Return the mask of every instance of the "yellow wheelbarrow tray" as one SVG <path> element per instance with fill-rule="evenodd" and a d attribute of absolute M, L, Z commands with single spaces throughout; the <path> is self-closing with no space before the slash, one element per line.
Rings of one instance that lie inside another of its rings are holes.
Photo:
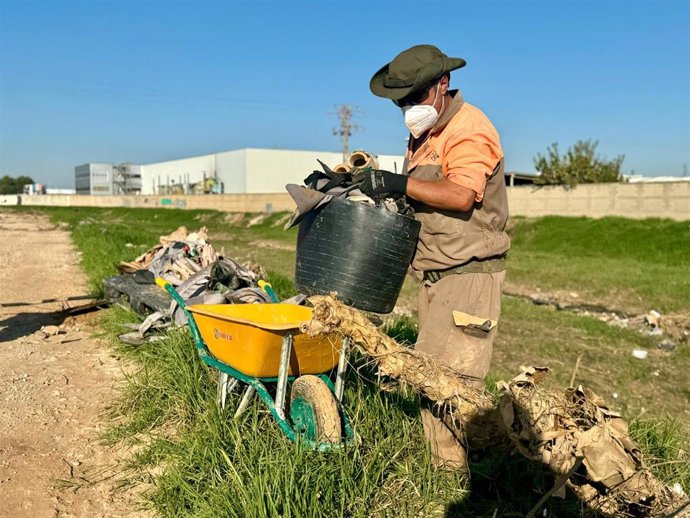
<path fill-rule="evenodd" d="M 301 324 L 311 319 L 312 308 L 290 304 L 251 304 L 187 305 L 171 284 L 159 278 L 157 283 L 166 290 L 184 311 L 200 358 L 203 362 L 219 371 L 217 401 L 224 410 L 228 392 L 245 385 L 244 392 L 235 413 L 235 418 L 244 413 L 255 393 L 263 400 L 287 437 L 309 448 L 325 451 L 350 443 L 355 437 L 348 418 L 342 406 L 349 340 L 345 338 L 337 346 L 327 337 L 310 337 L 299 332 Z M 285 412 L 289 384 L 291 384 L 289 412 Z M 328 374 L 337 365 L 335 385 Z M 275 399 L 267 387 L 275 385 Z"/>

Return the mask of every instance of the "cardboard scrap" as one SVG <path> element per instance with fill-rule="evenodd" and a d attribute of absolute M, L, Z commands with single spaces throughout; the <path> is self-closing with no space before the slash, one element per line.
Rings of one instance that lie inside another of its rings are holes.
<path fill-rule="evenodd" d="M 488 332 L 497 325 L 497 321 L 479 317 L 459 311 L 455 310 L 453 312 L 453 318 L 456 326 L 461 327 L 467 327 Z"/>
<path fill-rule="evenodd" d="M 498 408 L 504 429 L 520 453 L 547 466 L 556 474 L 568 473 L 581 459 L 582 465 L 569 480 L 568 487 L 590 506 L 611 516 L 628 516 L 636 509 L 643 509 L 639 516 L 658 516 L 682 499 L 675 496 L 645 468 L 639 448 L 630 437 L 627 423 L 620 415 L 609 410 L 603 398 L 582 386 L 566 389 L 562 392 L 551 392 L 537 386 L 548 370 L 530 366 L 510 382 L 499 382 L 498 387 L 503 393 Z"/>

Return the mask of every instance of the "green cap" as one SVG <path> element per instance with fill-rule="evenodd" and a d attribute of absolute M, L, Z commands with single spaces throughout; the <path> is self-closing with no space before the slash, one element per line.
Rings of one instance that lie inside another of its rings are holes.
<path fill-rule="evenodd" d="M 398 100 L 418 90 L 446 73 L 466 65 L 466 61 L 461 58 L 449 58 L 436 47 L 431 45 L 417 45 L 400 53 L 389 63 L 375 73 L 370 82 L 370 88 L 373 94 L 381 97 Z"/>

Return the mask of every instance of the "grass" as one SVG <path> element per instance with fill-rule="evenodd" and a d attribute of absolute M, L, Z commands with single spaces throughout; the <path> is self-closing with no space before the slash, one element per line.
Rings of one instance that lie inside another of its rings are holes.
<path fill-rule="evenodd" d="M 662 421 L 638 418 L 630 422 L 630 430 L 632 438 L 639 444 L 646 457 L 646 462 L 654 474 L 662 480 L 673 481 L 680 484 L 687 492 L 690 481 L 690 454 L 683 440 L 684 432 L 677 421 L 667 420 Z"/>
<path fill-rule="evenodd" d="M 508 280 L 531 290 L 574 291 L 584 300 L 601 302 L 611 307 L 638 312 L 646 312 L 655 308 L 663 313 L 687 310 L 690 306 L 690 223 L 656 219 L 634 220 L 610 217 L 598 219 L 557 217 L 553 216 L 536 219 L 516 218 L 511 232 L 512 247 L 509 257 Z"/>
<path fill-rule="evenodd" d="M 380 392 L 373 371 L 357 361 L 358 371 L 351 370 L 344 403 L 362 442 L 358 446 L 326 455 L 305 452 L 285 440 L 267 411 L 257 404 L 238 421 L 220 413 L 215 405 L 215 376 L 197 360 L 190 340 L 186 333 L 174 332 L 163 341 L 133 349 L 114 339 L 122 322 L 137 318 L 118 308 L 109 310 L 104 324 L 119 354 L 133 363 L 134 372 L 124 382 L 120 397 L 113 407 L 107 441 L 137 445 L 130 467 L 131 480 L 149 484 L 154 473 L 147 500 L 162 516 L 494 516 L 524 515 L 553 482 L 549 475 L 519 458 L 485 455 L 473 458 L 471 483 L 431 469 L 418 416 L 418 400 L 412 395 Z M 657 475 L 690 491 L 687 420 L 690 391 L 685 373 L 690 369 L 690 352 L 685 344 L 672 353 L 659 350 L 651 337 L 612 327 L 594 319 L 530 304 L 520 299 L 505 297 L 499 336 L 489 382 L 513 376 L 521 364 L 547 365 L 553 370 L 549 384 L 561 387 L 569 383 L 577 358 L 581 358 L 575 381 L 590 387 L 631 421 L 631 433 L 641 444 Z M 529 289 L 577 291 L 584 300 L 673 312 L 688 307 L 687 272 L 687 224 L 653 220 L 642 222 L 610 218 L 595 221 L 582 218 L 544 218 L 537 220 L 519 220 L 512 231 L 513 247 L 509 261 L 511 282 Z M 237 218 L 211 211 L 108 209 L 51 209 L 52 221 L 68 223 L 95 292 L 103 277 L 114 274 L 116 261 L 129 260 L 181 224 L 193 229 L 207 225 L 213 244 L 237 259 L 258 262 L 268 269 L 275 290 L 284 298 L 296 293 L 293 282 L 295 231 L 282 232 L 283 215 L 279 214 L 248 228 L 252 215 Z M 402 342 L 414 343 L 417 331 L 413 311 L 410 315 L 387 320 L 387 332 Z M 579 502 L 552 500 L 547 505 L 549 516 L 581 517 Z M 417 286 L 410 277 L 402 291 L 400 305 L 413 310 Z M 631 355 L 634 347 L 649 351 L 644 362 Z"/>
<path fill-rule="evenodd" d="M 441 476 L 432 469 L 424 452 L 422 430 L 417 418 L 418 404 L 415 396 L 380 392 L 373 383 L 374 373 L 366 367 L 350 373 L 345 405 L 362 442 L 358 446 L 326 454 L 303 450 L 285 439 L 275 422 L 262 405 L 255 403 L 241 419 L 234 420 L 219 411 L 215 401 L 215 375 L 196 359 L 193 344 L 186 332 L 172 332 L 163 346 L 158 342 L 134 349 L 113 341 L 119 354 L 135 362 L 138 371 L 127 378 L 121 397 L 111 410 L 111 418 L 118 424 L 111 428 L 106 438 L 112 445 L 131 438 L 146 439 L 130 463 L 133 477 L 144 481 L 149 470 L 166 466 L 148 494 L 150 505 L 164 516 L 310 517 L 333 516 L 442 516 L 447 501 L 462 501 L 468 492 L 458 476 Z M 121 331 L 120 324 L 138 318 L 120 307 L 109 311 L 104 326 L 112 339 Z M 235 394 L 227 404 L 231 408 L 238 403 Z"/>
<path fill-rule="evenodd" d="M 690 367 L 690 350 L 685 346 L 672 353 L 658 349 L 653 338 L 631 330 L 613 327 L 593 318 L 533 305 L 522 300 L 506 297 L 503 302 L 503 310 L 499 335 L 496 341 L 491 375 L 493 379 L 510 377 L 524 363 L 549 367 L 552 373 L 549 383 L 560 386 L 568 386 L 578 357 L 582 358 L 574 381 L 589 387 L 600 395 L 616 410 L 630 417 L 646 414 L 661 418 L 671 414 L 687 420 L 689 389 L 686 373 Z M 644 361 L 632 356 L 633 349 L 643 349 L 649 353 Z"/>

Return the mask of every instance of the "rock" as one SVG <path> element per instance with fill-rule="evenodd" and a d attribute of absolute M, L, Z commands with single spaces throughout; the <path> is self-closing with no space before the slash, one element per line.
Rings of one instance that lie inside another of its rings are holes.
<path fill-rule="evenodd" d="M 546 305 L 548 304 L 548 300 L 540 295 L 534 294 L 530 296 L 530 298 L 535 305 Z"/>
<path fill-rule="evenodd" d="M 674 350 L 677 348 L 677 344 L 674 342 L 670 340 L 666 339 L 667 340 L 663 340 L 657 344 L 658 348 L 669 352 Z"/>
<path fill-rule="evenodd" d="M 54 325 L 49 325 L 47 326 L 42 326 L 41 330 L 44 334 L 48 336 L 52 336 L 60 334 L 65 334 L 65 331 L 59 327 Z"/>
<path fill-rule="evenodd" d="M 249 220 L 248 224 L 247 225 L 248 228 L 262 223 L 262 222 L 266 220 L 269 215 L 270 214 L 264 213 L 262 213 Z"/>
<path fill-rule="evenodd" d="M 137 331 L 131 332 L 122 334 L 118 337 L 121 341 L 129 345 L 137 346 L 146 343 L 146 339 Z"/>
<path fill-rule="evenodd" d="M 609 321 L 609 323 L 613 326 L 621 328 L 628 328 L 629 324 L 629 320 L 627 319 L 621 319 L 617 318 Z"/>

